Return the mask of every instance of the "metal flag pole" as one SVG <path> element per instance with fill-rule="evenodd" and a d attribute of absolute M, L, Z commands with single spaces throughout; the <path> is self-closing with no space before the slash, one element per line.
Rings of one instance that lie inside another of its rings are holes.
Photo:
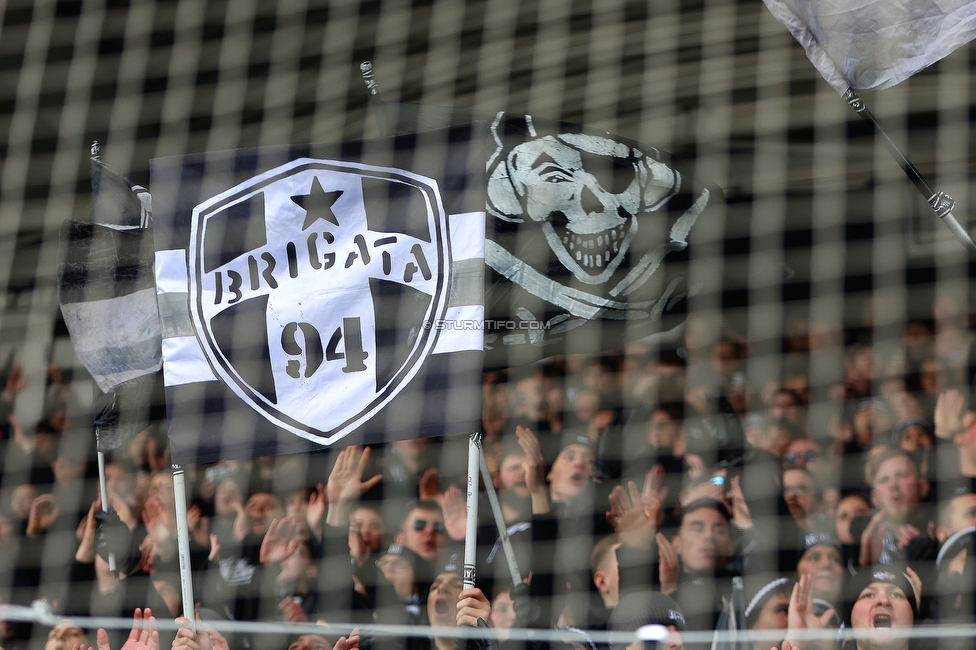
<path fill-rule="evenodd" d="M 952 213 L 955 202 L 952 197 L 943 192 L 933 190 L 910 160 L 900 150 L 888 136 L 853 88 L 848 88 L 843 97 L 861 118 L 872 127 L 875 132 L 881 136 L 883 144 L 926 200 L 936 214 L 969 252 L 972 256 L 976 257 L 976 243 L 966 228 L 962 226 Z"/>
<path fill-rule="evenodd" d="M 479 457 L 482 477 L 486 486 L 486 493 L 491 507 L 502 548 L 509 566 L 509 571 L 513 586 L 518 585 L 523 581 L 519 572 L 516 559 L 498 499 L 486 461 L 482 452 Z"/>
<path fill-rule="evenodd" d="M 190 620 L 191 628 L 196 633 L 195 611 L 193 595 L 190 561 L 189 532 L 187 517 L 185 475 L 182 465 L 172 464 L 174 488 L 180 579 L 183 607 L 183 616 Z"/>
<path fill-rule="evenodd" d="M 105 466 L 106 462 L 105 453 L 99 449 L 97 452 L 97 460 L 99 487 L 101 502 L 101 511 L 108 514 L 109 506 L 107 488 L 107 483 Z M 108 559 L 109 571 L 116 572 L 116 559 L 114 553 L 109 553 Z M 99 435 L 96 427 L 96 447 L 98 447 Z"/>
<path fill-rule="evenodd" d="M 478 517 L 478 500 L 479 468 L 482 449 L 481 444 L 482 440 L 480 430 L 469 435 L 467 478 L 466 511 L 466 526 L 464 546 L 463 586 L 466 589 L 475 587 Z"/>
<path fill-rule="evenodd" d="M 107 490 L 107 483 L 105 467 L 106 461 L 104 452 L 98 449 L 97 454 L 97 460 L 99 487 L 101 502 L 101 511 L 108 514 L 109 508 L 109 504 Z M 97 140 L 92 142 L 90 149 L 90 157 L 94 159 L 100 159 L 100 145 Z M 116 559 L 114 553 L 110 553 L 108 559 L 109 568 L 111 572 L 116 572 Z M 100 433 L 96 425 L 96 448 L 100 447 Z"/>

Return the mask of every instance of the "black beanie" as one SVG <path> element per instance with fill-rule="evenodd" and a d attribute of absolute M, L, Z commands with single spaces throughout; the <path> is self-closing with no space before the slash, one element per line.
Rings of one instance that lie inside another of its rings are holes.
<path fill-rule="evenodd" d="M 844 622 L 846 627 L 851 628 L 851 612 L 862 591 L 872 583 L 885 583 L 895 585 L 903 591 L 911 607 L 914 620 L 918 618 L 918 604 L 915 590 L 904 571 L 904 567 L 893 565 L 876 565 L 872 567 L 863 567 L 854 575 L 846 580 L 844 595 Z"/>

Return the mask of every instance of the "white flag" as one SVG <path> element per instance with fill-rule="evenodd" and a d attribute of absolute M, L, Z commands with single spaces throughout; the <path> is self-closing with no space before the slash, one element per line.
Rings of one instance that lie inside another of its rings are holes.
<path fill-rule="evenodd" d="M 858 90 L 884 89 L 899 83 L 976 38 L 976 2 L 966 0 L 763 0 L 773 15 L 787 27 L 804 48 L 808 57 L 824 78 L 842 95 L 850 88 Z"/>

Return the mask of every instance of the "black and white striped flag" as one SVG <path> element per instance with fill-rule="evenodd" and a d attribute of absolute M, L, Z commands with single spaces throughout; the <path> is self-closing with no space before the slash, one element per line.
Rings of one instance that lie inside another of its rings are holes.
<path fill-rule="evenodd" d="M 96 397 L 93 412 L 99 450 L 106 451 L 123 444 L 126 439 L 148 427 L 153 418 L 153 394 L 158 389 L 161 364 L 161 335 L 153 273 L 153 252 L 151 222 L 152 207 L 150 193 L 98 159 L 95 144 L 91 160 L 92 192 L 90 222 L 66 221 L 62 227 L 59 282 L 59 303 L 75 352 L 102 392 Z"/>

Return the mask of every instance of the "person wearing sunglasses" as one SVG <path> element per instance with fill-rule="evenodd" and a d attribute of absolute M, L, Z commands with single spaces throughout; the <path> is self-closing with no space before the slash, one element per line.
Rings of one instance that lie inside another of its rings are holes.
<path fill-rule="evenodd" d="M 428 562 L 436 561 L 438 555 L 447 545 L 449 539 L 445 529 L 443 514 L 439 505 L 432 501 L 418 501 L 409 510 L 395 536 L 395 542 L 409 549 Z"/>
<path fill-rule="evenodd" d="M 815 441 L 809 438 L 801 437 L 791 441 L 787 447 L 782 459 L 784 466 L 803 467 L 815 471 L 810 465 L 812 464 L 816 465 L 823 457 L 822 451 L 819 444 Z"/>

